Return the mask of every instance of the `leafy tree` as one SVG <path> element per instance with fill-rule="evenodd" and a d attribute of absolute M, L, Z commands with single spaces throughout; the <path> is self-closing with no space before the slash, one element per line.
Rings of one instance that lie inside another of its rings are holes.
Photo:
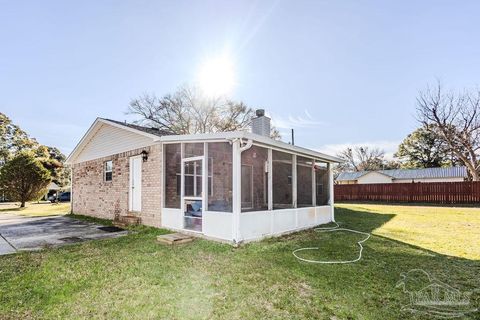
<path fill-rule="evenodd" d="M 6 163 L 10 159 L 18 152 L 24 150 L 30 150 L 38 144 L 35 140 L 30 138 L 27 133 L 14 124 L 12 122 L 6 115 L 0 112 L 0 166 Z"/>
<path fill-rule="evenodd" d="M 18 153 L 24 151 L 29 151 L 33 153 L 47 170 L 49 170 L 53 181 L 60 186 L 68 185 L 69 181 L 69 171 L 63 164 L 66 158 L 58 148 L 41 145 L 34 139 L 29 137 L 27 133 L 18 126 L 12 123 L 12 121 L 4 114 L 0 112 L 0 168 Z"/>
<path fill-rule="evenodd" d="M 48 170 L 44 168 L 42 164 L 38 161 L 32 153 L 23 151 L 18 153 L 15 157 L 6 163 L 0 170 L 0 187 L 5 193 L 8 198 L 14 201 L 18 201 L 21 203 L 21 207 L 25 207 L 25 202 L 39 199 L 46 191 L 46 189 L 51 180 L 50 174 Z"/>
<path fill-rule="evenodd" d="M 235 102 L 224 97 L 215 97 L 213 98 L 204 96 L 198 88 L 194 87 L 184 86 L 173 94 L 169 94 L 160 99 L 154 95 L 145 94 L 135 99 L 131 100 L 127 113 L 141 117 L 136 123 L 149 126 L 154 127 L 172 134 L 190 134 L 244 130 L 248 128 L 254 114 L 253 110 L 241 102 Z M 272 137 L 276 139 L 280 137 L 278 130 L 272 129 Z"/>
<path fill-rule="evenodd" d="M 382 170 L 399 169 L 402 167 L 402 163 L 396 160 L 389 160 L 385 161 L 382 167 Z"/>
<path fill-rule="evenodd" d="M 371 148 L 364 146 L 359 146 L 352 148 L 347 148 L 336 155 L 344 160 L 344 162 L 338 165 L 336 169 L 340 172 L 345 171 L 363 171 L 380 170 L 384 169 L 386 163 L 384 157 L 384 151 L 377 148 Z"/>
<path fill-rule="evenodd" d="M 37 158 L 44 167 L 50 172 L 51 178 L 53 182 L 60 186 L 64 186 L 69 183 L 70 173 L 69 169 L 65 167 L 63 163 L 64 163 L 66 159 L 65 155 L 58 149 L 59 148 L 40 145 L 34 151 Z"/>
<path fill-rule="evenodd" d="M 417 99 L 417 119 L 426 127 L 434 125 L 447 145 L 450 152 L 454 154 L 467 168 L 473 180 L 478 182 L 480 178 L 480 90 L 465 90 L 458 93 L 445 91 L 439 82 L 435 88 L 428 88 L 420 93 Z"/>
<path fill-rule="evenodd" d="M 398 150 L 395 154 L 396 157 L 402 160 L 402 168 L 426 168 L 448 166 L 456 163 L 455 158 L 451 153 L 448 145 L 442 137 L 435 125 L 429 125 L 420 127 L 407 136 L 399 146 Z"/>

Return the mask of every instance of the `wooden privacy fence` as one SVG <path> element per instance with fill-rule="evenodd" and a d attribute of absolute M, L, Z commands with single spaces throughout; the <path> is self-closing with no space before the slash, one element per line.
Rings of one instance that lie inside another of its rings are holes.
<path fill-rule="evenodd" d="M 417 183 L 401 183 L 379 184 L 360 184 L 338 185 L 334 185 L 334 197 L 335 201 L 367 201 L 390 202 L 405 202 L 428 203 L 455 204 L 453 203 L 473 203 L 480 204 L 480 181 L 476 182 L 451 182 Z"/>

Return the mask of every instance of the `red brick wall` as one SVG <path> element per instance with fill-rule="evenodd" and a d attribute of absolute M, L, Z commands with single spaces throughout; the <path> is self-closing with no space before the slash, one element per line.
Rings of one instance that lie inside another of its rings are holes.
<path fill-rule="evenodd" d="M 161 149 L 161 145 L 151 145 L 153 146 L 134 150 L 98 159 L 80 163 L 73 166 L 72 179 L 72 201 L 74 213 L 108 219 L 113 219 L 116 214 L 124 215 L 131 214 L 138 216 L 142 219 L 143 224 L 155 226 L 160 226 L 162 189 L 161 184 L 162 162 Z M 128 213 L 128 206 L 129 176 L 129 157 L 139 155 L 143 150 L 147 150 L 149 153 L 147 161 L 142 163 L 142 211 L 139 213 Z M 113 163 L 112 181 L 104 181 L 104 162 L 112 159 Z"/>

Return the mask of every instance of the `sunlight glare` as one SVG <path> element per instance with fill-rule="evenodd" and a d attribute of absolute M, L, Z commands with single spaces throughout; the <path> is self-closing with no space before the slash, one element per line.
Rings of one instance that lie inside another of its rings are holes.
<path fill-rule="evenodd" d="M 230 94 L 235 86 L 235 75 L 233 63 L 228 56 L 223 56 L 205 61 L 200 68 L 197 81 L 203 93 L 210 97 L 216 97 Z"/>

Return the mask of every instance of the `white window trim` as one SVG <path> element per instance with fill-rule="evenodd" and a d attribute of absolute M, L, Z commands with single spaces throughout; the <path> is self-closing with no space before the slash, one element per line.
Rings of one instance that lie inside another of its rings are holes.
<path fill-rule="evenodd" d="M 109 182 L 113 181 L 113 160 L 108 160 L 103 162 L 103 181 L 105 182 Z M 107 163 L 110 162 L 111 162 L 111 168 L 108 172 L 107 169 Z M 109 180 L 107 180 L 107 173 L 111 173 L 111 179 Z"/>

